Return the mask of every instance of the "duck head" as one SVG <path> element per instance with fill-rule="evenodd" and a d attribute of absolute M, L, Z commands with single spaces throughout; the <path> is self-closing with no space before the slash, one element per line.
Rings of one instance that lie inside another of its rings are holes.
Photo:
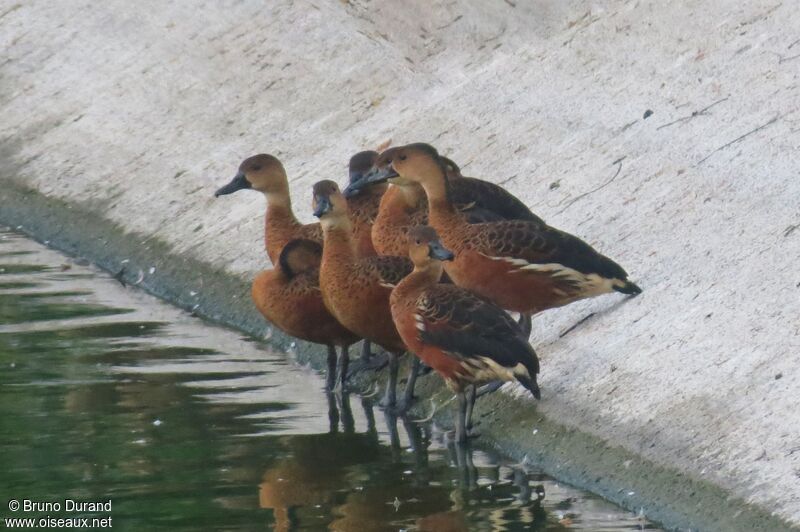
<path fill-rule="evenodd" d="M 240 165 L 237 173 L 229 183 L 215 192 L 215 197 L 230 194 L 239 190 L 252 189 L 268 194 L 288 194 L 288 181 L 284 167 L 276 157 L 266 154 L 258 154 L 244 160 Z"/>
<path fill-rule="evenodd" d="M 453 252 L 444 247 L 434 229 L 428 226 L 418 226 L 411 229 L 408 234 L 409 251 L 409 255 L 416 267 L 425 267 L 433 262 L 446 261 L 451 261 L 455 258 Z"/>
<path fill-rule="evenodd" d="M 386 181 L 390 183 L 402 186 L 420 182 L 424 187 L 427 182 L 435 182 L 445 179 L 446 171 L 437 151 L 430 145 L 422 143 L 416 143 L 388 149 L 379 156 L 372 168 L 363 181 L 367 183 L 377 183 Z"/>
<path fill-rule="evenodd" d="M 342 224 L 347 221 L 347 205 L 346 200 L 340 191 L 338 186 L 334 181 L 328 180 L 323 180 L 314 184 L 313 189 L 313 199 L 312 206 L 314 216 L 320 219 L 323 228 Z"/>
<path fill-rule="evenodd" d="M 349 182 L 343 193 L 346 199 L 357 195 L 363 190 L 373 184 L 365 182 L 367 175 L 370 171 L 380 155 L 377 151 L 362 151 L 351 157 L 349 164 Z"/>
<path fill-rule="evenodd" d="M 281 252 L 279 259 L 279 266 L 283 272 L 288 278 L 292 278 L 299 274 L 309 272 L 319 268 L 321 262 L 322 252 L 322 246 L 317 242 L 305 239 L 295 239 L 290 241 L 286 244 Z"/>

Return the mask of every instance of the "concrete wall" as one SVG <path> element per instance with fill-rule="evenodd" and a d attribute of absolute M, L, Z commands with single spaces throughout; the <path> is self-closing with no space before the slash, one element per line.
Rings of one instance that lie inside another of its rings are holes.
<path fill-rule="evenodd" d="M 255 193 L 212 200 L 212 191 L 231 177 L 241 159 L 256 152 L 271 152 L 285 161 L 299 217 L 310 221 L 310 184 L 325 177 L 344 182 L 347 158 L 356 151 L 386 142 L 428 141 L 462 165 L 463 172 L 504 184 L 551 224 L 581 236 L 625 266 L 646 292 L 632 301 L 610 296 L 547 313 L 535 319 L 533 341 L 543 360 L 541 411 L 548 419 L 581 430 L 694 478 L 708 481 L 797 524 L 800 520 L 800 272 L 800 15 L 794 2 L 739 1 L 416 1 L 266 2 L 47 2 L 0 2 L 0 124 L 2 179 L 92 211 L 120 227 L 165 242 L 169 251 L 248 278 L 265 264 L 261 243 L 263 200 Z M 591 313 L 592 317 L 560 339 L 559 334 Z"/>

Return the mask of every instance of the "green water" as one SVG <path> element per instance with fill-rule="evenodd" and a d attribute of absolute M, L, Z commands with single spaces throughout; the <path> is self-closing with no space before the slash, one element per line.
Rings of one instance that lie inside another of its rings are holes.
<path fill-rule="evenodd" d="M 339 398 L 325 394 L 320 376 L 291 362 L 291 358 L 229 330 L 209 325 L 92 269 L 7 230 L 0 230 L 0 523 L 5 518 L 111 517 L 112 528 L 130 530 L 424 530 L 431 531 L 492 530 L 579 530 L 606 531 L 653 529 L 646 521 L 603 500 L 534 471 L 526 470 L 475 444 L 471 450 L 448 445 L 447 435 L 433 425 L 388 419 L 366 399 L 355 396 Z M 65 512 L 65 501 L 111 501 L 111 510 Z M 7 510 L 11 500 L 61 504 L 61 512 L 51 507 L 41 511 Z"/>

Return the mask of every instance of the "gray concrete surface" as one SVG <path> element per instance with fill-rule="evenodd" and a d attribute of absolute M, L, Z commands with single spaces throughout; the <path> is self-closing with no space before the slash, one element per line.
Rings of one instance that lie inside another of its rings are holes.
<path fill-rule="evenodd" d="M 583 431 L 654 463 L 679 470 L 693 481 L 707 482 L 800 525 L 800 275 L 797 268 L 800 246 L 800 16 L 794 2 L 501 1 L 473 2 L 255 2 L 43 2 L 0 2 L 0 170 L 0 178 L 96 214 L 115 226 L 163 244 L 163 252 L 206 264 L 212 269 L 247 277 L 265 265 L 261 245 L 263 201 L 256 193 L 213 200 L 210 192 L 232 176 L 241 158 L 263 150 L 281 156 L 290 175 L 297 214 L 310 221 L 310 184 L 323 177 L 343 181 L 349 154 L 386 142 L 429 141 L 462 165 L 465 174 L 501 182 L 553 225 L 581 236 L 624 265 L 646 292 L 630 302 L 611 296 L 546 313 L 534 321 L 534 345 L 541 354 L 543 401 L 537 408 L 548 420 Z M 592 312 L 592 317 L 561 338 L 561 333 Z"/>

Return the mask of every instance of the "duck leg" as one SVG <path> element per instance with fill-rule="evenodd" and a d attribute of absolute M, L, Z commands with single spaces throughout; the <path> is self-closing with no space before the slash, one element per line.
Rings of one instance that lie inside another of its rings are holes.
<path fill-rule="evenodd" d="M 495 392 L 505 384 L 505 381 L 497 380 L 499 381 L 493 381 L 486 384 L 480 387 L 477 391 L 476 396 L 479 397 Z"/>
<path fill-rule="evenodd" d="M 458 403 L 457 408 L 458 408 L 456 424 L 455 439 L 456 443 L 465 443 L 467 440 L 466 417 L 467 403 L 467 397 L 463 390 L 458 390 L 457 395 Z"/>
<path fill-rule="evenodd" d="M 349 400 L 349 394 L 345 393 L 338 396 L 337 405 L 339 407 L 342 426 L 344 433 L 349 434 L 355 434 L 355 422 Z"/>
<path fill-rule="evenodd" d="M 376 354 L 372 352 L 370 340 L 363 340 L 361 352 L 359 359 L 355 361 L 351 369 L 351 375 L 354 375 L 362 371 L 371 370 L 378 371 L 387 365 L 388 359 L 385 353 Z"/>
<path fill-rule="evenodd" d="M 333 394 L 329 391 L 326 391 L 326 396 L 328 404 L 329 433 L 333 434 L 338 431 L 339 418 L 340 420 L 338 407 Z"/>
<path fill-rule="evenodd" d="M 372 355 L 371 346 L 371 341 L 365 339 L 362 343 L 362 349 L 360 357 L 360 361 L 365 365 L 368 364 Z"/>
<path fill-rule="evenodd" d="M 412 364 L 409 373 L 408 378 L 401 402 L 396 406 L 395 411 L 399 416 L 407 412 L 413 402 L 414 396 L 413 397 L 415 385 L 419 372 L 421 362 L 419 358 L 413 355 L 408 355 L 413 357 Z"/>
<path fill-rule="evenodd" d="M 348 376 L 349 356 L 349 345 L 343 345 L 340 349 L 340 353 L 338 359 L 338 373 L 334 391 L 338 394 L 345 392 L 345 383 Z"/>
<path fill-rule="evenodd" d="M 334 386 L 336 378 L 336 363 L 337 355 L 335 346 L 329 344 L 327 347 L 328 351 L 327 356 L 327 364 L 326 387 L 327 390 L 332 390 Z"/>
<path fill-rule="evenodd" d="M 521 313 L 518 323 L 520 326 L 525 337 L 529 337 L 531 333 L 532 329 L 532 318 L 530 314 L 525 313 Z"/>
<path fill-rule="evenodd" d="M 468 432 L 471 433 L 473 428 L 472 417 L 475 403 L 477 396 L 477 385 L 473 384 L 468 386 L 466 394 L 467 396 L 467 402 L 465 414 L 466 419 L 466 423 L 465 427 Z"/>
<path fill-rule="evenodd" d="M 396 403 L 396 386 L 398 374 L 398 353 L 389 353 L 389 375 L 387 385 L 384 396 L 379 405 L 386 408 L 393 408 Z"/>

